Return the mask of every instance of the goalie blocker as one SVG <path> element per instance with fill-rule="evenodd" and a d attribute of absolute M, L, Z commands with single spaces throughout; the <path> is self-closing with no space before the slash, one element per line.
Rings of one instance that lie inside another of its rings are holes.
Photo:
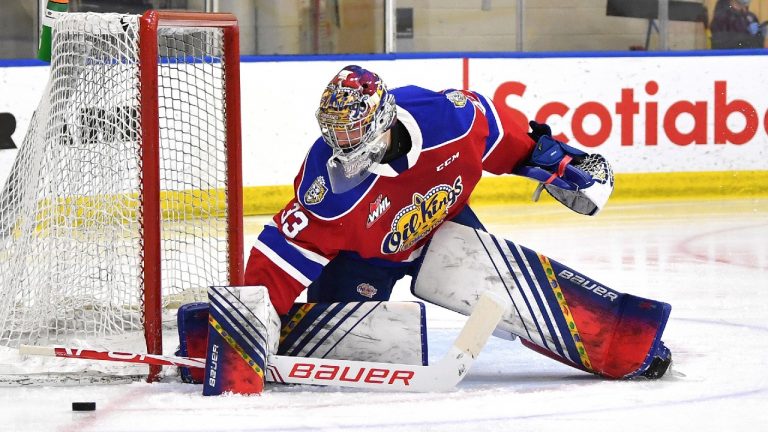
<path fill-rule="evenodd" d="M 572 269 L 520 245 L 456 223 L 447 222 L 442 225 L 427 247 L 419 272 L 412 282 L 412 292 L 417 297 L 466 315 L 480 293 L 487 290 L 510 299 L 513 305 L 505 313 L 497 330 L 518 335 L 525 346 L 576 368 L 610 378 L 630 378 L 642 375 L 649 378 L 662 377 L 671 362 L 671 353 L 660 340 L 672 308 L 669 304 L 616 291 Z"/>

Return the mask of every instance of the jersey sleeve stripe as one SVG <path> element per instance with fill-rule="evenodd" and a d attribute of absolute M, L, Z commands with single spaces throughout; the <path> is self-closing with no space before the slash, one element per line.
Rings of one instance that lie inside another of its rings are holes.
<path fill-rule="evenodd" d="M 310 250 L 301 247 L 292 243 L 286 241 L 286 243 L 295 249 L 300 253 L 306 258 L 314 262 L 319 264 L 324 267 L 328 264 L 330 260 Z M 275 230 L 277 230 L 277 226 L 272 219 L 266 226 L 273 228 Z"/>
<path fill-rule="evenodd" d="M 490 155 L 499 143 L 504 134 L 503 126 L 500 121 L 498 114 L 493 104 L 489 103 L 485 97 L 479 94 L 475 94 L 481 103 L 485 108 L 485 113 L 489 128 L 489 135 L 486 140 L 486 145 L 483 157 L 483 161 Z"/>
<path fill-rule="evenodd" d="M 267 225 L 256 241 L 255 247 L 283 270 L 305 286 L 309 285 L 311 281 L 319 277 L 323 267 L 328 263 L 328 260 L 317 254 L 299 247 L 291 243 L 277 231 L 276 227 Z"/>
<path fill-rule="evenodd" d="M 275 226 L 265 226 L 258 238 L 262 242 L 283 258 L 288 261 L 295 264 L 304 273 L 311 277 L 315 272 L 319 274 L 323 267 L 328 264 L 329 260 L 316 253 L 303 248 L 291 242 L 282 235 Z"/>
<path fill-rule="evenodd" d="M 312 281 L 304 276 L 304 275 L 261 242 L 256 240 L 254 247 L 264 254 L 272 262 L 303 286 L 309 286 Z"/>

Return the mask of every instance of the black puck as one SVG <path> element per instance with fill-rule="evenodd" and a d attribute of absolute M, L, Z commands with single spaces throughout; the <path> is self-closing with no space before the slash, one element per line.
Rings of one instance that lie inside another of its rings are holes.
<path fill-rule="evenodd" d="M 72 405 L 72 410 L 75 411 L 94 411 L 96 408 L 96 403 L 94 402 L 73 402 Z"/>

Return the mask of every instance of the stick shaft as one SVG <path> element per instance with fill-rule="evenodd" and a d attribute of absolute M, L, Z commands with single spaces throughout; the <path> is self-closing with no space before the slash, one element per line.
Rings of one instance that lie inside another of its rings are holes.
<path fill-rule="evenodd" d="M 22 345 L 19 349 L 20 353 L 30 355 L 62 357 L 63 358 L 75 358 L 91 360 L 98 360 L 131 363 L 140 363 L 152 365 L 169 366 L 175 366 L 201 368 L 205 368 L 205 359 L 145 354 L 141 353 L 115 352 L 111 351 L 61 347 L 43 347 Z"/>

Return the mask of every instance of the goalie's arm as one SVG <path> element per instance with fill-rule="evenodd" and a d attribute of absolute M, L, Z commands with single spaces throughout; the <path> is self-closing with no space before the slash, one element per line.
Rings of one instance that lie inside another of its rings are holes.
<path fill-rule="evenodd" d="M 505 110 L 497 110 L 493 103 L 482 95 L 469 91 L 463 92 L 473 103 L 477 108 L 475 122 L 483 122 L 487 124 L 488 132 L 484 144 L 482 156 L 482 170 L 495 174 L 508 174 L 513 173 L 514 169 L 525 162 L 529 158 L 535 143 Z"/>

